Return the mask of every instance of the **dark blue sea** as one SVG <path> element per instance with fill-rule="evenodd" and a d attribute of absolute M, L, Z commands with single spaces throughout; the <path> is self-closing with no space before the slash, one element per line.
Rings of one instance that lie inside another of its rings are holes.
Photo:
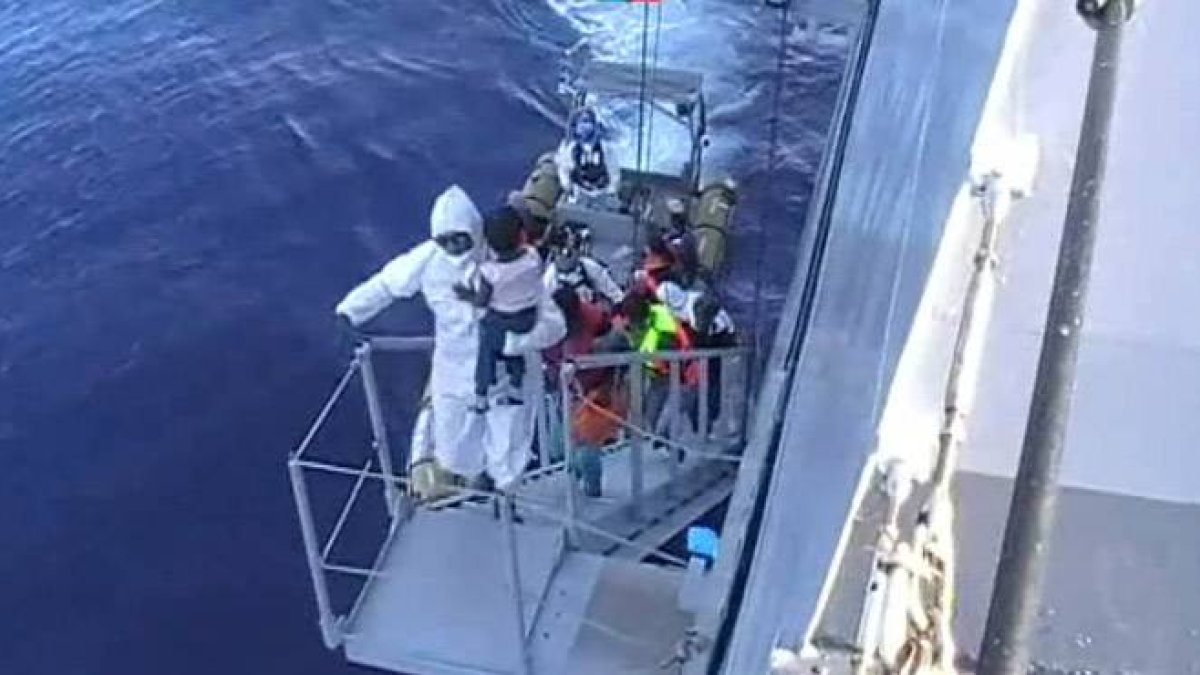
<path fill-rule="evenodd" d="M 284 461 L 344 366 L 335 345 L 331 308 L 346 290 L 392 256 L 426 236 L 430 201 L 447 183 L 458 182 L 485 208 L 520 183 L 536 155 L 556 144 L 566 107 L 555 91 L 561 50 L 587 35 L 600 56 L 636 60 L 641 42 L 642 8 L 581 0 L 8 0 L 0 6 L 0 674 L 361 673 L 322 646 Z M 814 36 L 788 29 L 777 174 L 768 178 L 768 132 L 776 72 L 777 12 L 740 0 L 664 0 L 660 64 L 700 69 L 708 79 L 712 143 L 708 175 L 734 175 L 743 187 L 727 294 L 746 326 L 758 281 L 767 318 L 776 312 L 790 278 L 795 246 L 834 102 L 845 45 L 836 33 Z M 427 329 L 425 310 L 415 303 L 397 315 L 413 333 Z M 665 161 L 683 149 L 666 129 L 654 156 Z M 617 112 L 612 120 L 618 134 L 633 123 Z"/>

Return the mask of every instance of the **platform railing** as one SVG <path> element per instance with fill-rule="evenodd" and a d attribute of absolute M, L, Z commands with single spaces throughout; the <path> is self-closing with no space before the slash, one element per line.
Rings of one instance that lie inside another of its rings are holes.
<path fill-rule="evenodd" d="M 616 421 L 625 437 L 620 443 L 630 455 L 630 509 L 636 518 L 642 515 L 645 484 L 647 445 L 653 443 L 668 447 L 668 466 L 672 480 L 677 478 L 680 465 L 687 454 L 735 464 L 740 461 L 737 455 L 710 453 L 697 445 L 708 447 L 716 430 L 723 428 L 725 445 L 739 448 L 743 433 L 741 407 L 734 404 L 735 394 L 745 395 L 745 376 L 735 377 L 735 367 L 740 365 L 743 374 L 748 353 L 743 347 L 647 353 L 633 352 L 599 353 L 575 357 L 559 371 L 558 398 L 563 456 L 568 467 L 579 466 L 578 447 L 569 431 L 579 405 L 588 405 L 578 387 L 578 375 L 588 370 L 613 369 L 628 388 L 626 417 Z M 567 516 L 572 523 L 578 521 L 579 500 L 577 480 L 567 480 L 566 485 Z M 720 371 L 721 387 L 715 402 L 710 399 L 710 367 L 713 363 Z M 690 387 L 685 384 L 684 371 L 692 368 L 697 375 L 695 385 Z M 570 531 L 567 538 L 576 540 L 576 532 Z M 720 419 L 712 419 L 714 411 L 720 413 Z M 688 442 L 679 442 L 690 431 Z"/>
<path fill-rule="evenodd" d="M 535 623 L 545 597 L 523 597 L 515 525 L 509 505 L 563 527 L 565 546 L 570 547 L 581 531 L 671 565 L 686 566 L 687 562 L 581 519 L 579 487 L 570 470 L 578 465 L 572 428 L 581 398 L 576 379 L 581 372 L 597 369 L 621 370 L 627 387 L 628 415 L 616 421 L 621 434 L 602 451 L 630 453 L 630 510 L 639 517 L 645 492 L 644 475 L 647 445 L 653 443 L 668 448 L 672 479 L 686 456 L 739 464 L 745 403 L 748 350 L 737 348 L 647 353 L 631 352 L 592 354 L 571 359 L 559 369 L 558 391 L 550 391 L 539 414 L 537 427 L 538 467 L 519 480 L 516 486 L 502 493 L 455 487 L 459 499 L 496 499 L 504 538 L 520 659 L 519 672 L 530 673 L 529 641 L 533 626 L 526 623 L 526 602 L 536 603 L 531 623 Z M 412 497 L 407 456 L 396 468 L 388 431 L 388 418 L 374 356 L 379 352 L 430 352 L 434 343 L 430 337 L 373 336 L 363 343 L 296 449 L 289 455 L 288 467 L 324 643 L 332 649 L 342 645 L 380 572 L 382 558 L 417 505 Z M 368 482 L 379 482 L 389 522 L 387 532 L 369 568 L 336 562 L 332 553 Z M 344 404 L 355 380 L 360 383 L 371 433 L 371 451 L 362 463 L 346 464 L 318 456 L 315 446 L 336 408 Z M 309 472 L 337 476 L 352 482 L 328 533 L 319 532 L 308 485 Z M 520 487 L 530 478 L 558 471 L 564 472 L 565 509 L 522 497 Z M 341 613 L 330 596 L 330 581 L 333 575 L 349 576 L 362 582 L 351 608 Z M 720 370 L 721 386 L 719 394 L 710 396 L 710 367 Z M 684 373 L 690 368 L 696 369 L 691 384 L 685 382 Z"/>
<path fill-rule="evenodd" d="M 301 528 L 302 538 L 318 609 L 319 621 L 324 643 L 332 650 L 343 642 L 347 625 L 352 624 L 379 569 L 380 559 L 413 504 L 405 498 L 407 475 L 395 471 L 385 415 L 374 358 L 375 351 L 419 352 L 432 350 L 433 340 L 429 337 L 387 337 L 371 337 L 356 349 L 354 357 L 300 443 L 288 458 L 288 471 Z M 368 480 L 381 483 L 389 523 L 388 532 L 370 568 L 333 562 L 332 553 Z M 355 380 L 361 384 L 371 433 L 371 453 L 360 467 L 347 466 L 316 456 L 314 447 L 321 432 L 325 430 L 335 409 L 343 404 Z M 349 492 L 340 507 L 334 524 L 324 536 L 318 531 L 305 472 L 316 472 L 354 479 Z M 351 609 L 342 615 L 335 610 L 329 589 L 329 574 L 347 575 L 363 580 Z"/>

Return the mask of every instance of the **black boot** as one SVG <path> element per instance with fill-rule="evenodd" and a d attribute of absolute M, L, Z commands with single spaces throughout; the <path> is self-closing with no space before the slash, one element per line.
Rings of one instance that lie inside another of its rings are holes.
<path fill-rule="evenodd" d="M 515 508 L 515 502 L 510 500 L 508 503 L 509 512 L 511 519 L 514 524 L 521 524 L 524 522 L 522 517 L 520 517 Z M 501 515 L 500 510 L 500 498 L 496 497 L 492 501 L 493 518 L 496 520 L 500 520 Z"/>

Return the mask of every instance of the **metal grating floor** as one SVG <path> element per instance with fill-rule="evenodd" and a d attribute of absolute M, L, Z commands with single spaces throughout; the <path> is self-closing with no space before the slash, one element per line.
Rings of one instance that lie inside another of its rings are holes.
<path fill-rule="evenodd" d="M 514 672 L 518 659 L 513 599 L 507 569 L 507 558 L 501 524 L 486 510 L 473 507 L 438 511 L 418 511 L 395 538 L 381 565 L 381 576 L 376 579 L 345 642 L 346 657 L 355 662 L 394 671 L 415 673 L 438 672 Z M 538 600 L 546 590 L 561 550 L 561 531 L 557 528 L 520 523 L 516 527 L 526 626 L 532 625 Z"/>

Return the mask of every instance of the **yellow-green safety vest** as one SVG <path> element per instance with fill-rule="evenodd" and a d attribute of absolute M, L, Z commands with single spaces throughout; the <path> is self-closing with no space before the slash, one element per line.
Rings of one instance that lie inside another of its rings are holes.
<path fill-rule="evenodd" d="M 650 304 L 649 313 L 637 350 L 642 353 L 652 353 L 664 350 L 664 342 L 669 346 L 669 338 L 674 339 L 679 333 L 679 324 L 664 304 Z M 665 372 L 666 364 L 660 363 L 647 362 L 644 367 L 659 372 Z"/>

